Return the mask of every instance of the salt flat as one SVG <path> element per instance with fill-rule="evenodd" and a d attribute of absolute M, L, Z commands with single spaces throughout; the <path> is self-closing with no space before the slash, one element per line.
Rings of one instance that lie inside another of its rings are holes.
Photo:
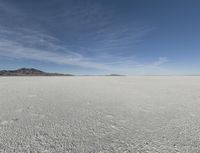
<path fill-rule="evenodd" d="M 120 153 L 124 152 L 137 153 L 195 153 L 200 152 L 200 77 L 190 76 L 148 76 L 144 77 L 0 77 L 0 152 L 12 153 L 13 152 L 32 153 L 36 152 L 65 153 Z"/>

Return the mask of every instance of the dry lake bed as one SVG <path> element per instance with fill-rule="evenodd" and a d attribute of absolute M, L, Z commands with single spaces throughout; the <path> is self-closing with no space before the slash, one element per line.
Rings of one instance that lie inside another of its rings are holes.
<path fill-rule="evenodd" d="M 96 153 L 195 153 L 200 152 L 200 77 L 196 76 L 161 76 L 129 77 L 100 77 L 0 77 L 0 153 L 7 153 Z"/>

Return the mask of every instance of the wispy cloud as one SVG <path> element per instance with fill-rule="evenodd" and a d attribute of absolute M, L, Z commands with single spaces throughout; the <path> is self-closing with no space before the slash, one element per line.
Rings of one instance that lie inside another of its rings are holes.
<path fill-rule="evenodd" d="M 74 51 L 70 51 L 67 47 L 62 45 L 57 39 L 53 37 L 36 31 L 23 30 L 17 29 L 20 31 L 14 31 L 4 28 L 6 27 L 1 27 L 0 34 L 1 35 L 0 42 L 0 56 L 10 57 L 11 58 L 36 60 L 46 62 L 50 62 L 58 64 L 71 65 L 77 66 L 85 68 L 91 68 L 108 71 L 122 73 L 126 73 L 140 69 L 145 69 L 156 68 L 167 62 L 167 58 L 161 57 L 157 60 L 151 63 L 146 64 L 142 64 L 138 62 L 136 58 L 132 56 L 125 56 L 117 55 L 106 53 L 99 54 L 93 58 L 89 57 L 86 57 L 81 54 Z"/>
<path fill-rule="evenodd" d="M 111 10 L 104 10 L 100 5 L 93 3 L 95 4 L 86 3 L 84 7 L 75 5 L 69 6 L 67 4 L 68 9 L 64 9 L 60 4 L 60 9 L 49 12 L 49 9 L 45 10 L 42 9 L 31 13 L 0 0 L 0 9 L 3 10 L 4 18 L 0 19 L 0 56 L 19 59 L 27 59 L 64 65 L 70 65 L 85 68 L 89 68 L 101 70 L 108 72 L 127 73 L 131 73 L 129 72 L 151 69 L 156 69 L 167 62 L 167 58 L 161 57 L 150 63 L 140 63 L 133 54 L 124 54 L 123 51 L 128 50 L 136 44 L 142 41 L 144 37 L 153 29 L 147 26 L 141 25 L 135 22 L 119 22 L 113 17 L 115 12 Z M 5 22 L 7 17 L 12 17 L 16 15 L 16 20 L 14 17 L 13 24 Z M 29 20 L 32 16 L 37 17 L 36 20 Z M 55 3 L 50 3 L 47 7 L 52 7 Z M 12 25 L 16 23 L 16 27 Z M 31 26 L 28 25 L 30 21 Z"/>
<path fill-rule="evenodd" d="M 160 58 L 149 66 L 154 67 L 158 67 L 168 62 L 168 61 L 167 57 L 158 57 Z"/>
<path fill-rule="evenodd" d="M 159 57 L 158 59 L 150 63 L 142 64 L 137 65 L 137 67 L 147 67 L 156 68 L 168 62 L 168 61 L 167 57 Z"/>
<path fill-rule="evenodd" d="M 58 64 L 67 64 L 74 65 L 82 67 L 95 68 L 103 68 L 104 66 L 100 64 L 92 62 L 91 62 L 86 58 L 82 56 L 82 55 L 72 51 L 67 50 L 67 48 L 63 46 L 58 44 L 59 43 L 57 39 L 47 35 L 35 32 L 36 31 L 21 32 L 23 31 L 17 32 L 15 31 L 13 32 L 6 29 L 6 30 L 1 27 L 0 34 L 1 35 L 0 42 L 0 55 L 3 56 L 14 58 L 30 59 L 35 60 L 47 62 L 52 62 Z"/>

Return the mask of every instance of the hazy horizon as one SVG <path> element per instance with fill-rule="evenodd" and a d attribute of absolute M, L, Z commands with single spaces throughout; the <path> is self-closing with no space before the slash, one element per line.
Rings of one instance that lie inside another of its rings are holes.
<path fill-rule="evenodd" d="M 108 0 L 49 0 L 38 1 L 32 0 L 0 0 L 0 69 L 17 69 L 23 67 L 34 68 L 49 72 L 70 73 L 77 75 L 100 75 L 109 74 L 140 75 L 200 75 L 199 49 L 200 25 L 199 12 L 200 14 L 200 1 L 194 1 L 181 0 L 173 1 L 163 1 L 155 0 L 151 1 L 139 0 Z"/>

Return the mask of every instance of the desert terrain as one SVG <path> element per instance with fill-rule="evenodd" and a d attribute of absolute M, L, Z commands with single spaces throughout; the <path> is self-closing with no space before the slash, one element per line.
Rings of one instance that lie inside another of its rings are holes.
<path fill-rule="evenodd" d="M 200 77 L 196 76 L 154 76 L 132 77 L 125 76 L 121 77 L 112 76 L 108 77 L 104 76 L 98 77 L 87 76 L 61 77 L 0 77 L 0 152 L 3 153 L 97 153 L 196 153 L 200 152 Z"/>

